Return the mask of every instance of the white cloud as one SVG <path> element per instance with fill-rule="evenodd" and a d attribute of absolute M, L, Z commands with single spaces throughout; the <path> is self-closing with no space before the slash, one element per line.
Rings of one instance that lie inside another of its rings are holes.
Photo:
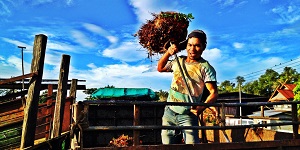
<path fill-rule="evenodd" d="M 58 41 L 53 42 L 49 40 L 47 43 L 47 47 L 48 49 L 52 49 L 66 51 L 71 51 L 75 49 L 71 48 L 73 47 L 65 43 L 57 42 Z"/>
<path fill-rule="evenodd" d="M 14 2 L 10 0 L 6 0 L 6 2 L 4 2 L 5 0 L 4 1 L 0 1 L 0 8 L 1 12 L 0 10 L 0 16 L 7 16 L 11 14 L 11 13 L 9 6 L 9 2 L 11 4 L 15 3 Z"/>
<path fill-rule="evenodd" d="M 224 0 L 223 3 L 224 6 L 230 6 L 234 4 L 234 0 Z"/>
<path fill-rule="evenodd" d="M 61 57 L 57 57 L 62 55 L 59 53 L 46 53 L 45 58 L 45 64 L 51 65 L 54 66 L 60 66 Z"/>
<path fill-rule="evenodd" d="M 20 75 L 19 73 L 20 76 L 22 72 L 21 73 L 22 69 L 22 59 L 13 55 L 9 57 L 8 58 L 6 61 L 7 65 L 6 63 L 6 66 L 10 66 L 12 68 L 10 69 L 15 69 L 20 71 Z M 31 64 L 32 63 L 27 63 L 27 62 L 23 60 L 24 70 L 25 74 L 30 72 Z"/>
<path fill-rule="evenodd" d="M 277 23 L 282 24 L 292 24 L 300 20 L 300 11 L 297 6 L 298 5 L 295 5 L 291 3 L 289 6 L 281 6 L 283 5 L 274 8 L 270 11 L 273 12 L 275 14 L 276 14 L 280 17 L 277 21 Z"/>
<path fill-rule="evenodd" d="M 234 48 L 238 49 L 242 49 L 243 48 L 245 44 L 243 43 L 242 43 L 237 42 L 233 43 Z"/>
<path fill-rule="evenodd" d="M 74 67 L 72 71 L 70 68 L 70 78 L 75 78 L 83 80 L 87 80 L 86 81 L 87 88 L 98 88 L 103 87 L 107 85 L 112 85 L 116 87 L 125 87 L 129 88 L 133 87 L 138 88 L 150 88 L 156 91 L 160 90 L 158 89 L 168 90 L 172 78 L 172 74 L 170 73 L 149 72 L 143 73 L 150 68 L 148 65 L 143 65 L 133 66 L 126 64 L 118 64 L 110 65 L 99 67 L 94 64 L 88 64 L 89 70 L 75 70 Z"/>
<path fill-rule="evenodd" d="M 232 6 L 236 7 L 240 7 L 246 4 L 248 2 L 244 0 L 242 1 L 228 0 L 217 0 L 216 2 L 220 4 L 221 6 L 221 7 L 225 8 L 226 7 L 234 7 Z"/>
<path fill-rule="evenodd" d="M 136 44 L 138 43 L 130 42 L 123 42 L 119 47 L 115 48 L 109 48 L 105 49 L 102 53 L 103 56 L 112 58 L 118 60 L 124 61 L 127 62 L 132 62 L 137 61 L 143 59 L 147 57 L 147 55 L 146 51 L 140 50 L 140 45 Z"/>
<path fill-rule="evenodd" d="M 91 63 L 86 66 L 92 69 L 96 69 L 98 67 L 93 63 Z"/>
<path fill-rule="evenodd" d="M 69 5 L 73 4 L 73 0 L 66 0 L 66 4 Z"/>
<path fill-rule="evenodd" d="M 32 46 L 20 41 L 7 38 L 2 38 L 2 40 L 11 44 L 13 44 L 17 46 L 23 46 L 27 48 L 25 49 L 32 49 Z"/>
<path fill-rule="evenodd" d="M 110 34 L 111 33 L 105 30 L 99 26 L 92 24 L 88 23 L 84 23 L 83 26 L 88 30 L 94 33 L 96 33 L 105 37 L 106 38 L 113 44 L 117 42 L 118 42 L 118 38 Z"/>
<path fill-rule="evenodd" d="M 203 53 L 203 58 L 204 58 L 209 61 L 211 62 L 220 60 L 221 56 L 221 50 L 217 48 L 212 48 L 214 49 L 206 49 Z"/>
<path fill-rule="evenodd" d="M 153 17 L 151 13 L 158 13 L 162 11 L 170 11 L 170 10 L 174 11 L 178 11 L 178 7 L 179 8 L 183 6 L 177 1 L 168 1 L 154 0 L 148 1 L 150 0 L 130 0 L 130 4 L 136 9 L 134 9 L 136 16 L 137 14 L 138 20 L 143 23 L 144 23 L 148 20 L 152 19 Z"/>
<path fill-rule="evenodd" d="M 80 31 L 76 30 L 72 30 L 71 33 L 71 35 L 76 39 L 74 40 L 80 44 L 85 47 L 92 48 L 96 46 L 96 43 L 91 41 L 88 37 L 84 36 L 86 35 Z"/>
<path fill-rule="evenodd" d="M 262 5 L 263 4 L 265 4 L 269 3 L 270 0 L 261 0 Z"/>
<path fill-rule="evenodd" d="M 8 63 L 12 66 L 13 66 L 19 70 L 22 70 L 22 60 L 19 58 L 15 56 L 11 56 L 7 59 L 7 63 Z"/>
<path fill-rule="evenodd" d="M 262 64 L 265 68 L 269 68 L 274 66 L 275 64 L 279 64 L 285 61 L 281 58 L 277 57 L 270 57 L 266 59 L 262 59 Z"/>
<path fill-rule="evenodd" d="M 32 5 L 42 5 L 46 4 L 51 3 L 54 1 L 52 0 L 36 0 L 32 2 Z"/>
<path fill-rule="evenodd" d="M 6 59 L 4 57 L 0 55 L 0 59 L 1 61 Z"/>
<path fill-rule="evenodd" d="M 263 52 L 266 53 L 270 51 L 270 48 L 263 48 Z"/>

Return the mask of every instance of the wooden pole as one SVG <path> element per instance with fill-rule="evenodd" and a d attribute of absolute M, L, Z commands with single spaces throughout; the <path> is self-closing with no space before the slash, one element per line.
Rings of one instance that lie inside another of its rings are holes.
<path fill-rule="evenodd" d="M 30 81 L 30 85 L 28 90 L 28 94 L 25 108 L 24 109 L 24 119 L 23 123 L 21 140 L 20 149 L 23 149 L 27 147 L 32 146 L 34 145 L 37 116 L 38 104 L 41 86 L 41 84 L 43 73 L 44 61 L 46 48 L 47 40 L 47 36 L 41 34 L 35 36 L 34 44 L 33 49 L 33 57 L 31 65 L 31 73 L 38 72 L 38 75 L 32 77 Z"/>
<path fill-rule="evenodd" d="M 266 116 L 264 114 L 264 106 L 260 106 L 261 110 L 261 117 L 262 117 Z"/>
<path fill-rule="evenodd" d="M 294 122 L 298 122 L 297 106 L 297 104 L 292 104 L 292 121 Z M 298 136 L 299 124 L 293 124 L 292 128 L 293 126 L 293 139 L 298 139 Z"/>
<path fill-rule="evenodd" d="M 70 119 L 70 124 L 73 124 L 74 122 L 73 118 L 72 120 L 73 115 L 71 114 L 74 114 L 74 105 L 76 102 L 76 96 L 77 86 L 78 80 L 76 79 L 72 79 L 71 84 L 71 85 L 69 93 L 69 97 L 73 98 L 72 99 L 71 104 L 70 110 L 71 108 Z"/>
<path fill-rule="evenodd" d="M 140 106 L 136 105 L 134 105 L 134 120 L 133 125 L 136 126 L 140 125 Z M 133 133 L 133 145 L 135 146 L 139 145 L 140 139 L 140 131 L 138 130 L 134 130 Z"/>
<path fill-rule="evenodd" d="M 72 79 L 71 84 L 70 91 L 69 92 L 69 96 L 72 97 L 72 101 L 73 99 L 72 103 L 73 105 L 76 101 L 76 93 L 78 80 L 76 79 Z"/>
<path fill-rule="evenodd" d="M 69 55 L 63 55 L 62 58 L 60 72 L 59 83 L 58 81 L 57 95 L 56 99 L 54 115 L 52 127 L 51 138 L 54 138 L 60 136 L 62 129 L 63 116 L 64 114 L 65 101 L 67 93 L 67 87 L 68 77 L 69 71 L 70 57 Z"/>

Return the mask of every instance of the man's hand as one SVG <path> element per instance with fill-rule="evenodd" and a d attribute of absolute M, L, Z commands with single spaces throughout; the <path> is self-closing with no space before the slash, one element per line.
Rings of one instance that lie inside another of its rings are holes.
<path fill-rule="evenodd" d="M 198 106 L 195 108 L 191 108 L 191 110 L 190 110 L 194 115 L 198 116 L 207 108 L 204 106 Z"/>
<path fill-rule="evenodd" d="M 177 48 L 176 44 L 172 44 L 170 41 L 171 46 L 168 48 L 167 53 L 169 53 L 170 56 L 171 54 L 171 56 L 177 53 L 178 52 L 178 48 Z"/>

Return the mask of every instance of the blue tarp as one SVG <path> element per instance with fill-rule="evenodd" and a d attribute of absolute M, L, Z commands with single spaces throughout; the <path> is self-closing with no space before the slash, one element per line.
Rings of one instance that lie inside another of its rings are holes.
<path fill-rule="evenodd" d="M 148 88 L 100 88 L 98 89 L 92 93 L 92 97 L 100 99 L 116 99 L 120 98 L 131 99 L 142 98 L 146 98 L 154 100 L 156 97 L 156 93 L 152 90 Z"/>

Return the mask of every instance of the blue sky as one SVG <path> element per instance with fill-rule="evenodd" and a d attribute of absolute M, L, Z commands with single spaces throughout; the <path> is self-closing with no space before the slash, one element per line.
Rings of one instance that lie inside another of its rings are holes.
<path fill-rule="evenodd" d="M 156 91 L 161 90 L 168 90 L 172 78 L 172 73 L 158 73 L 155 68 L 160 55 L 155 55 L 152 60 L 147 58 L 147 52 L 138 42 L 138 38 L 133 36 L 146 21 L 153 18 L 151 13 L 158 13 L 162 11 L 175 11 L 187 14 L 191 13 L 195 17 L 190 24 L 188 30 L 201 29 L 207 33 L 208 39 L 207 49 L 203 52 L 203 57 L 213 65 L 217 72 L 218 83 L 228 80 L 234 83 L 237 76 L 244 76 L 247 82 L 257 79 L 266 69 L 271 68 L 279 72 L 286 66 L 290 66 L 300 72 L 299 62 L 300 56 L 299 50 L 300 42 L 300 0 L 112 0 L 106 1 L 99 0 L 0 0 L 0 78 L 8 78 L 22 74 L 21 50 L 16 46 L 25 46 L 24 55 L 24 62 L 25 74 L 30 72 L 34 36 L 38 34 L 45 34 L 48 38 L 43 79 L 58 79 L 62 54 L 71 55 L 69 79 L 75 79 L 86 80 L 86 88 L 96 88 L 111 85 L 118 87 L 150 88 Z M 85 97 L 79 90 L 78 101 Z M 186 55 L 184 50 L 178 55 Z"/>

